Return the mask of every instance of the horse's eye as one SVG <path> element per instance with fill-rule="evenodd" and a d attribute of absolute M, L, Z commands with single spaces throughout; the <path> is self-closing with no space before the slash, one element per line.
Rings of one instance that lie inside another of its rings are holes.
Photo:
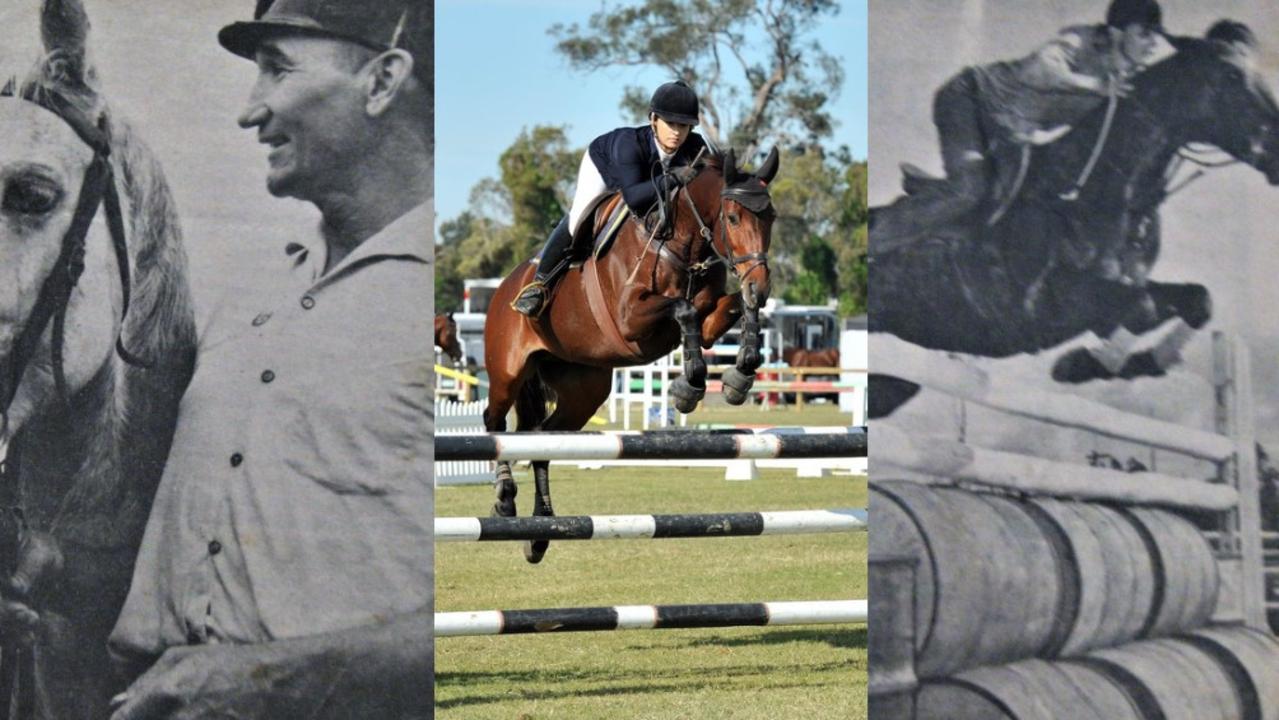
<path fill-rule="evenodd" d="M 61 191 L 57 186 L 45 180 L 24 178 L 10 180 L 5 186 L 2 205 L 4 211 L 32 215 L 43 215 L 53 210 L 61 198 Z"/>
<path fill-rule="evenodd" d="M 739 223 L 739 216 L 735 213 L 728 213 L 726 216 L 729 223 L 733 226 L 737 226 Z"/>

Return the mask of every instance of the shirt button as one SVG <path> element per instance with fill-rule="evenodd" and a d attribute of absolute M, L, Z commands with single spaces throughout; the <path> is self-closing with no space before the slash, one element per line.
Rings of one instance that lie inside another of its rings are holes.
<path fill-rule="evenodd" d="M 311 295 L 306 295 L 301 298 L 301 305 L 303 308 L 308 310 L 313 308 L 315 305 L 315 300 Z"/>
<path fill-rule="evenodd" d="M 210 555 L 216 555 L 220 553 L 222 549 L 222 546 L 220 542 L 215 540 L 209 542 L 208 547 L 208 551 Z"/>
<path fill-rule="evenodd" d="M 275 373 L 270 370 L 264 370 L 260 376 L 263 383 L 271 383 L 275 378 Z"/>
<path fill-rule="evenodd" d="M 252 321 L 252 325 L 256 327 L 263 325 L 270 319 L 271 315 L 270 313 L 261 313 L 256 316 Z"/>
<path fill-rule="evenodd" d="M 230 463 L 232 467 L 237 467 L 241 465 L 243 461 L 243 454 L 236 452 L 238 453 L 233 453 L 230 457 Z"/>

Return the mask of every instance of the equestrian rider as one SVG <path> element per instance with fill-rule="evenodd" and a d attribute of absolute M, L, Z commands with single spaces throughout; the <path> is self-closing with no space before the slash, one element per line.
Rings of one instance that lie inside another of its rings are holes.
<path fill-rule="evenodd" d="M 651 97 L 649 108 L 649 122 L 646 126 L 620 128 L 595 138 L 582 158 L 570 213 L 553 230 L 540 255 L 533 281 L 524 287 L 510 306 L 529 317 L 538 317 L 545 307 L 553 285 L 568 267 L 574 236 L 600 200 L 619 190 L 631 213 L 638 218 L 645 217 L 667 193 L 691 180 L 697 174 L 691 163 L 707 145 L 702 137 L 691 131 L 698 122 L 699 102 L 695 93 L 683 80 L 662 84 Z"/>
<path fill-rule="evenodd" d="M 1076 122 L 1109 99 L 1127 93 L 1130 79 L 1156 57 L 1162 35 L 1162 11 L 1156 0 L 1113 0 L 1107 11 L 1105 24 L 1072 26 L 1025 58 L 966 68 L 943 85 L 935 95 L 933 111 L 947 180 L 921 192 L 906 196 L 892 205 L 891 212 L 880 212 L 872 227 L 872 237 L 879 236 L 877 251 L 886 251 L 929 229 L 957 221 L 978 208 L 997 189 L 1003 193 L 1012 192 L 1006 174 L 1011 168 L 994 166 L 995 150 L 1002 145 L 1026 146 L 1048 143 L 1060 137 Z"/>

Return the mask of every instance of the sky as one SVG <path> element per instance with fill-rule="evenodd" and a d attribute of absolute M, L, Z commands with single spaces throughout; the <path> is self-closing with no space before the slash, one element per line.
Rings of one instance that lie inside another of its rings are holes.
<path fill-rule="evenodd" d="M 436 22 L 436 208 L 440 222 L 455 217 L 465 209 L 471 188 L 481 179 L 498 175 L 497 159 L 523 129 L 537 125 L 568 125 L 568 137 L 573 147 L 585 147 L 596 135 L 632 122 L 617 107 L 624 87 L 631 84 L 652 88 L 670 79 L 663 70 L 635 68 L 609 69 L 590 74 L 574 72 L 554 50 L 554 40 L 546 30 L 555 23 L 585 23 L 601 6 L 600 0 L 436 0 Z M 842 59 L 845 73 L 844 88 L 831 110 L 839 122 L 831 145 L 846 144 L 857 158 L 866 157 L 866 0 L 845 0 L 840 12 L 813 34 L 827 52 Z"/>
<path fill-rule="evenodd" d="M 871 112 L 870 198 L 873 205 L 889 202 L 898 192 L 899 163 L 909 161 L 939 173 L 940 158 L 930 113 L 934 90 L 966 65 L 1022 56 L 1050 38 L 1063 26 L 1100 20 L 1106 4 L 1103 0 L 1047 0 L 1033 3 L 1022 0 L 876 0 L 872 3 L 870 52 Z M 1279 288 L 1275 278 L 1279 272 L 1279 188 L 1269 187 L 1260 174 L 1243 165 L 1212 171 L 1162 205 L 1162 251 L 1151 276 L 1154 280 L 1203 283 L 1213 296 L 1214 317 L 1208 328 L 1240 334 L 1251 347 L 1253 382 L 1258 394 L 1259 431 L 1267 442 L 1279 444 Z M 1200 35 L 1217 19 L 1228 17 L 1249 23 L 1263 44 L 1261 68 L 1272 89 L 1279 77 L 1279 6 L 1252 0 L 1162 0 L 1166 28 L 1174 34 Z M 1206 375 L 1210 350 L 1205 332 L 1189 347 L 1187 372 Z M 1177 383 L 1140 384 L 1143 392 L 1168 393 Z M 1114 395 L 1125 391 L 1113 384 L 1097 391 Z M 1038 358 L 1032 361 L 1047 366 L 1050 359 Z"/>

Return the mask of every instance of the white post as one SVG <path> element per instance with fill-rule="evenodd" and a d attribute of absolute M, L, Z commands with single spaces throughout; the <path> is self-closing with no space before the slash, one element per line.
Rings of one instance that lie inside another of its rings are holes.
<path fill-rule="evenodd" d="M 1265 607 L 1264 566 L 1262 549 L 1258 466 L 1257 462 L 1254 403 L 1248 350 L 1240 338 L 1226 336 L 1218 331 L 1213 334 L 1215 383 L 1217 394 L 1217 429 L 1234 440 L 1236 449 L 1233 459 L 1225 461 L 1226 477 L 1239 493 L 1238 511 L 1231 514 L 1228 533 L 1234 535 L 1242 566 L 1239 590 L 1243 593 L 1240 604 L 1245 623 L 1256 630 L 1268 631 Z"/>

